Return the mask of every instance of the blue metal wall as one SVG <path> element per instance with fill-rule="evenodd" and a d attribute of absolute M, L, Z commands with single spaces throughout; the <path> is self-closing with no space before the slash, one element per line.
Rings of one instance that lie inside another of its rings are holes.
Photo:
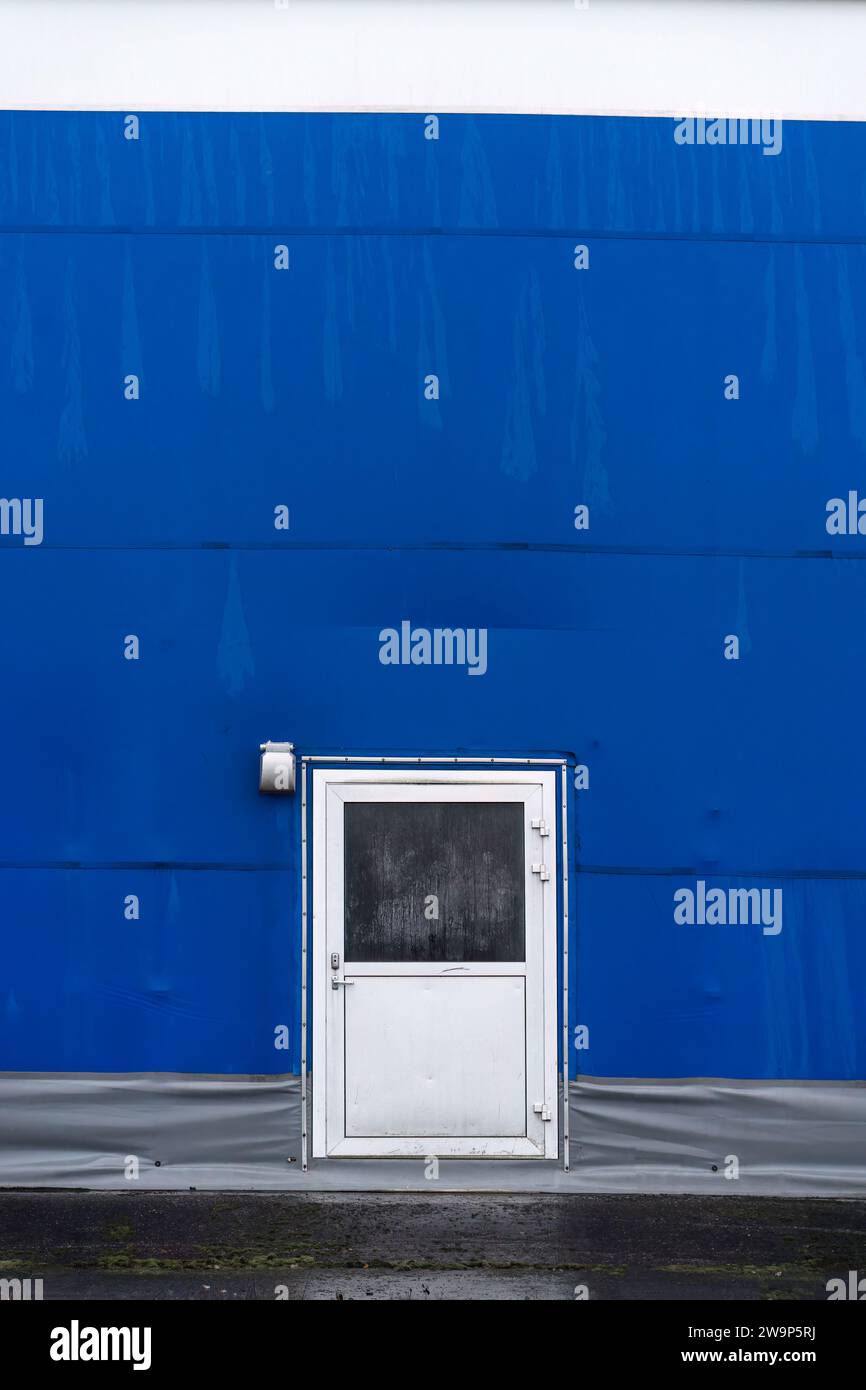
<path fill-rule="evenodd" d="M 45 500 L 42 545 L 0 535 L 0 809 L 0 1070 L 279 1073 L 299 1067 L 298 804 L 256 795 L 257 745 L 290 737 L 303 749 L 447 752 L 570 750 L 590 769 L 590 789 L 574 793 L 571 1021 L 589 1027 L 589 1044 L 570 1068 L 594 1076 L 856 1079 L 866 1073 L 866 866 L 861 799 L 866 780 L 866 538 L 826 533 L 827 500 L 866 486 L 866 133 L 860 125 L 785 122 L 783 151 L 677 146 L 671 120 L 444 116 L 435 142 L 418 115 L 142 115 L 138 141 L 124 139 L 124 114 L 0 114 L 0 495 Z M 401 622 L 489 629 L 489 671 L 382 666 L 377 633 Z M 784 930 L 676 925 L 672 893 L 700 878 L 710 886 L 783 887 Z M 291 1051 L 274 1052 L 274 1026 L 292 1025 Z M 140 895 L 141 921 L 124 920 L 125 895 Z M 723 659 L 725 635 L 740 636 L 740 661 Z M 124 660 L 125 635 L 140 636 L 140 660 Z M 141 377 L 141 399 L 123 399 L 128 373 Z M 289 246 L 290 270 L 274 269 L 274 245 Z M 590 530 L 573 529 L 577 504 L 590 506 Z M 574 269 L 575 243 L 590 247 L 589 270 Z M 428 373 L 440 376 L 440 400 L 423 398 Z M 290 507 L 290 530 L 274 530 L 276 505 Z M 728 373 L 740 377 L 740 399 L 723 395 Z"/>

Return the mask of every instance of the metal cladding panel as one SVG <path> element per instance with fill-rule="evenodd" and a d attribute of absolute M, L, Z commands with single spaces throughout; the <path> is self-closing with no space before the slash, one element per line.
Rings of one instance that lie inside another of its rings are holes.
<path fill-rule="evenodd" d="M 301 1159 L 301 1098 L 298 1078 L 156 1074 L 0 1074 L 0 1185 L 130 1190 L 129 1157 L 137 1157 L 136 1187 L 149 1190 L 263 1189 L 301 1192 L 333 1190 L 430 1192 L 430 1180 L 418 1159 L 313 1161 L 305 1172 Z M 694 1193 L 717 1196 L 797 1195 L 862 1196 L 866 1090 L 861 1082 L 824 1084 L 600 1079 L 570 1085 L 571 1168 L 530 1159 L 481 1162 L 471 1159 L 441 1159 L 436 1190 Z M 736 1182 L 725 1180 L 732 1149 L 742 1165 Z"/>
<path fill-rule="evenodd" d="M 866 782 L 864 614 L 866 537 L 827 533 L 827 501 L 864 489 L 866 261 L 861 180 L 866 132 L 860 124 L 784 122 L 781 147 L 678 145 L 671 119 L 443 115 L 435 141 L 423 115 L 145 115 L 129 141 L 123 113 L 0 114 L 0 396 L 3 498 L 44 500 L 41 544 L 0 534 L 2 797 L 0 1070 L 280 1074 L 300 1067 L 299 801 L 257 797 L 255 760 L 262 739 L 294 739 L 299 749 L 471 755 L 569 750 L 591 777 L 572 797 L 571 1023 L 589 1031 L 569 1068 L 588 1076 L 854 1080 L 866 1070 L 861 789 Z M 379 633 L 402 623 L 488 630 L 487 668 L 382 665 Z M 783 890 L 782 929 L 674 920 L 675 893 L 711 889 Z M 127 635 L 139 636 L 140 659 L 123 659 Z M 728 635 L 739 636 L 740 660 L 723 657 Z M 276 506 L 289 507 L 289 530 L 274 529 Z M 576 506 L 589 507 L 590 529 L 575 530 Z M 124 397 L 128 375 L 139 377 L 140 399 Z M 586 245 L 590 268 L 575 269 L 575 247 Z M 739 399 L 725 399 L 728 375 L 739 376 Z"/>

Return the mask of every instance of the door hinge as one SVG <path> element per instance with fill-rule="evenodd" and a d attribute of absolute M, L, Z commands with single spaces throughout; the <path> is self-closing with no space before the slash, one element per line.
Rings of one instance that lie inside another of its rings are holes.
<path fill-rule="evenodd" d="M 546 837 L 550 835 L 550 830 L 546 821 L 542 818 L 535 818 L 531 820 L 531 828 L 537 830 L 541 837 Z"/>
<path fill-rule="evenodd" d="M 550 879 L 550 875 L 549 871 L 544 863 L 533 863 L 531 866 L 531 870 L 533 874 L 538 874 L 542 881 L 547 881 Z"/>
<path fill-rule="evenodd" d="M 543 1102 L 536 1102 L 533 1106 L 534 1113 L 540 1115 L 542 1121 L 549 1122 L 551 1119 L 551 1112 L 547 1105 Z"/>

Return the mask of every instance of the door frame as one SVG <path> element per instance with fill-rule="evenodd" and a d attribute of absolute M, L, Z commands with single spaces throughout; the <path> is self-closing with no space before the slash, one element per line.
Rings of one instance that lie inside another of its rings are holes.
<path fill-rule="evenodd" d="M 387 787 L 498 788 L 508 785 L 540 789 L 543 818 L 549 832 L 536 843 L 527 842 L 527 876 L 536 853 L 546 866 L 550 877 L 543 884 L 539 951 L 544 1103 L 551 1117 L 543 1123 L 543 1150 L 534 1140 L 511 1141 L 508 1153 L 498 1152 L 495 1157 L 554 1159 L 558 1157 L 559 1125 L 557 1090 L 557 932 L 560 861 L 558 831 L 557 772 L 524 767 L 487 767 L 476 770 L 415 766 L 312 768 L 312 812 L 313 846 L 311 912 L 312 938 L 312 1058 L 313 1062 L 312 1153 L 315 1158 L 342 1156 L 328 1149 L 328 1005 L 331 988 L 326 916 L 329 891 L 327 868 L 327 807 L 330 789 L 341 786 Z M 440 1156 L 463 1156 L 461 1145 L 430 1140 L 430 1146 L 420 1143 L 425 1154 L 437 1151 Z M 351 1156 L 359 1157 L 353 1145 Z"/>

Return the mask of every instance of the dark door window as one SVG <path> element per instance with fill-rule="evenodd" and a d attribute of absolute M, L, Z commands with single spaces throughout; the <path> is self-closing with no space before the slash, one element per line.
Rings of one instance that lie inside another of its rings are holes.
<path fill-rule="evenodd" d="M 449 962 L 522 961 L 525 955 L 524 850 L 524 807 L 522 802 L 350 802 L 345 805 L 345 960 L 359 962 Z"/>

